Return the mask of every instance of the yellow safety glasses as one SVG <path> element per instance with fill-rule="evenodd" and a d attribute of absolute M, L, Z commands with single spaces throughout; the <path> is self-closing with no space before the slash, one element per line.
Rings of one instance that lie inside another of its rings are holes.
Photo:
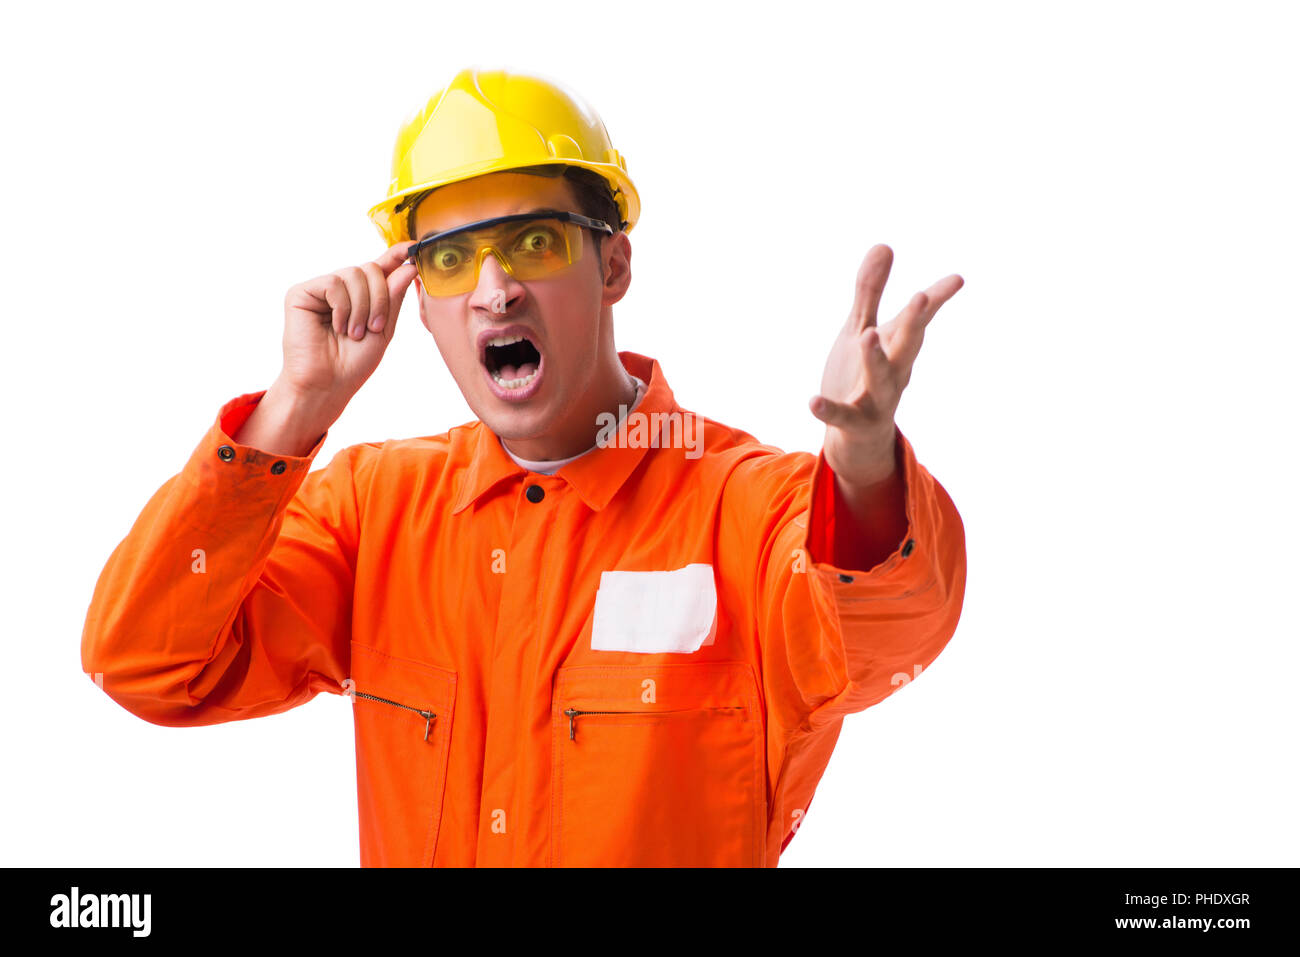
<path fill-rule="evenodd" d="M 423 238 L 408 248 L 408 259 L 416 265 L 424 289 L 430 296 L 441 297 L 458 295 L 476 289 L 480 269 L 485 256 L 491 251 L 509 275 L 521 281 L 545 278 L 571 266 L 583 256 L 583 227 L 599 230 L 611 235 L 615 232 L 607 223 L 572 212 L 543 210 L 478 221 Z"/>

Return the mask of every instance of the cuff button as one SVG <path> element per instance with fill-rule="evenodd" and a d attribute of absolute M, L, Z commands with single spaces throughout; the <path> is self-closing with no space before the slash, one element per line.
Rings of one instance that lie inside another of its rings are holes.
<path fill-rule="evenodd" d="M 278 475 L 283 473 L 286 469 L 286 463 L 280 459 L 272 465 L 270 470 L 272 474 Z"/>
<path fill-rule="evenodd" d="M 902 548 L 901 553 L 902 557 L 906 558 L 911 554 L 914 549 L 915 545 L 914 539 L 908 539 Z"/>
<path fill-rule="evenodd" d="M 227 445 L 224 445 L 218 448 L 218 454 L 221 459 L 226 462 L 229 462 L 233 460 L 235 456 L 235 452 L 233 448 Z"/>
<path fill-rule="evenodd" d="M 840 582 L 845 583 L 852 583 L 854 580 L 853 576 L 841 573 L 838 577 Z"/>

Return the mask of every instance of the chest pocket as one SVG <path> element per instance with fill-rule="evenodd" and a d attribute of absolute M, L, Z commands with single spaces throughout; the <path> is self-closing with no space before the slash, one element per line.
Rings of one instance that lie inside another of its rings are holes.
<path fill-rule="evenodd" d="M 361 862 L 362 867 L 432 867 L 441 821 L 456 683 L 455 672 L 387 654 L 353 640 L 351 669 L 357 769 Z"/>
<path fill-rule="evenodd" d="M 761 712 L 752 670 L 742 662 L 567 667 L 558 671 L 552 697 L 552 866 L 762 866 L 766 813 L 766 782 Z"/>

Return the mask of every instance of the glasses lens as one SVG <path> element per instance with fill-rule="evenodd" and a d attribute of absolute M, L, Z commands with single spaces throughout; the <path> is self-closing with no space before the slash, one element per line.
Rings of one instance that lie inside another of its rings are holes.
<path fill-rule="evenodd" d="M 452 236 L 421 248 L 418 254 L 417 263 L 418 272 L 425 289 L 430 295 L 439 296 L 452 295 L 472 287 L 474 279 L 474 248 L 470 246 L 466 238 L 467 233 L 460 236 Z"/>
<path fill-rule="evenodd" d="M 575 228 L 576 242 L 566 227 L 570 225 L 556 219 L 539 219 L 526 222 L 522 228 L 512 234 L 508 244 L 507 253 L 518 279 L 535 279 L 559 271 L 581 257 L 581 230 Z"/>
<path fill-rule="evenodd" d="M 489 247 L 504 257 L 514 278 L 524 280 L 543 278 L 567 267 L 580 259 L 582 254 L 582 229 L 575 224 L 544 217 L 531 220 L 510 222 L 491 227 L 453 234 L 421 248 L 417 263 L 422 283 L 429 294 L 435 296 L 457 295 L 472 290 L 478 282 L 479 267 Z"/>

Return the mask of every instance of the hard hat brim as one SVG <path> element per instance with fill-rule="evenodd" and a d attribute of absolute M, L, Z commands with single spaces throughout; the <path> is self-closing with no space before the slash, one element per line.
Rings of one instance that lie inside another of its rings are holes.
<path fill-rule="evenodd" d="M 569 158 L 541 162 L 533 161 L 504 166 L 497 162 L 478 164 L 473 168 L 460 170 L 409 187 L 377 204 L 368 211 L 368 216 L 389 246 L 412 239 L 408 230 L 408 204 L 422 194 L 442 186 L 498 172 L 508 172 L 512 169 L 548 165 L 581 167 L 600 175 L 610 186 L 612 195 L 626 224 L 623 231 L 630 232 L 639 217 L 639 197 L 635 187 L 623 169 L 616 164 L 591 162 Z M 617 231 L 620 224 L 611 222 L 612 227 Z"/>

